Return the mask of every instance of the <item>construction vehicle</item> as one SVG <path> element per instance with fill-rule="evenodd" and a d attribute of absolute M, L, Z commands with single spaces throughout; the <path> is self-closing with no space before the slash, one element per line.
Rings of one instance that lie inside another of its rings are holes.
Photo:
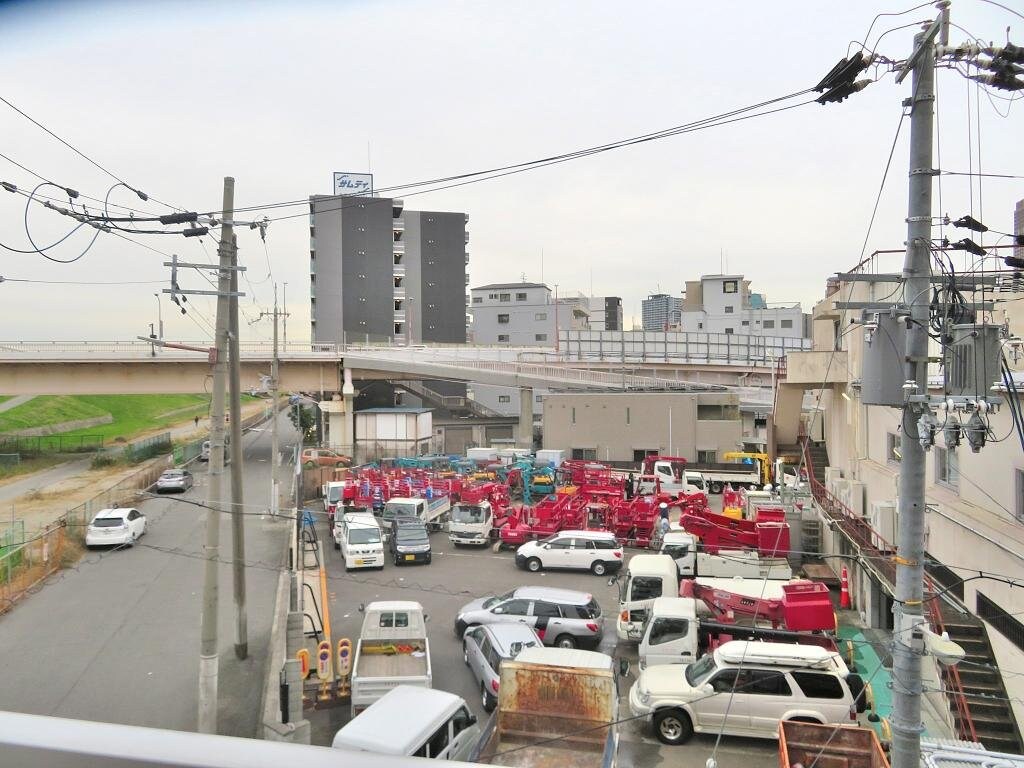
<path fill-rule="evenodd" d="M 787 559 L 782 557 L 765 557 L 752 550 L 719 550 L 716 554 L 700 551 L 697 537 L 685 531 L 671 530 L 663 536 L 660 553 L 671 557 L 675 561 L 680 578 L 707 577 L 739 577 L 756 579 L 787 580 L 792 579 L 792 570 Z"/>
<path fill-rule="evenodd" d="M 497 708 L 487 724 L 477 748 L 470 756 L 471 762 L 524 768 L 615 768 L 618 743 L 618 696 L 612 657 L 598 652 L 559 648 L 526 647 L 515 659 L 501 661 Z"/>
<path fill-rule="evenodd" d="M 383 526 L 390 531 L 395 518 L 412 517 L 419 519 L 429 530 L 440 530 L 443 524 L 447 521 L 451 506 L 449 497 L 444 495 L 420 498 L 412 497 L 392 497 L 386 502 L 381 517 Z"/>
<path fill-rule="evenodd" d="M 836 618 L 827 586 L 819 582 L 797 581 L 782 583 L 759 579 L 684 579 L 680 584 L 678 596 L 700 600 L 718 621 L 735 624 L 738 616 L 755 622 L 770 623 L 772 628 L 796 631 L 836 631 Z"/>
<path fill-rule="evenodd" d="M 654 476 L 659 482 L 661 492 L 673 495 L 680 493 L 691 493 L 698 489 L 691 486 L 687 479 L 687 460 L 682 457 L 663 456 L 651 454 L 645 457 L 642 463 L 641 470 L 641 476 Z"/>
<path fill-rule="evenodd" d="M 524 506 L 510 513 L 508 520 L 500 529 L 499 534 L 501 545 L 505 547 L 517 547 L 529 540 L 546 537 L 564 529 L 580 529 L 586 527 L 588 502 L 586 498 L 577 493 L 550 495 L 531 507 Z"/>
<path fill-rule="evenodd" d="M 707 492 L 713 494 L 719 494 L 729 485 L 734 489 L 747 488 L 759 488 L 772 482 L 772 467 L 770 459 L 766 454 L 747 452 L 727 452 L 722 456 L 728 461 L 717 463 L 705 463 L 697 465 L 690 465 L 689 469 L 700 474 L 706 484 Z"/>
<path fill-rule="evenodd" d="M 763 511 L 756 520 L 736 519 L 713 513 L 706 509 L 698 511 L 683 506 L 680 513 L 679 524 L 682 529 L 700 538 L 702 547 L 705 552 L 716 554 L 722 549 L 752 549 L 767 557 L 785 557 L 790 551 L 790 529 L 783 516 L 773 511 Z"/>
<path fill-rule="evenodd" d="M 691 598 L 665 596 L 654 599 L 640 628 L 630 632 L 628 639 L 637 641 L 640 669 L 659 664 L 688 664 L 694 662 L 704 654 L 731 640 L 759 640 L 771 642 L 788 642 L 803 645 L 816 645 L 832 651 L 838 651 L 834 636 L 830 635 L 742 625 L 718 621 L 698 616 L 697 601 Z"/>
<path fill-rule="evenodd" d="M 459 501 L 452 506 L 449 527 L 449 538 L 453 545 L 475 545 L 480 546 L 488 544 L 496 537 L 498 529 L 506 522 L 511 501 L 508 486 L 494 482 L 472 484 L 462 489 Z"/>

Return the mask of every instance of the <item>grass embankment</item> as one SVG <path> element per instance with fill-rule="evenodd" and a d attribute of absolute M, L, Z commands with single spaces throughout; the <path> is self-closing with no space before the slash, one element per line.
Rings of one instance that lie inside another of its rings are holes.
<path fill-rule="evenodd" d="M 24 458 L 17 464 L 0 464 L 0 486 L 4 485 L 7 481 L 12 480 L 20 476 L 29 474 L 46 469 L 69 460 L 70 456 L 63 454 L 45 454 L 29 458 Z"/>
<path fill-rule="evenodd" d="M 11 431 L 101 416 L 108 414 L 114 419 L 111 423 L 60 433 L 63 436 L 93 435 L 102 437 L 105 443 L 131 439 L 142 434 L 162 429 L 198 416 L 205 417 L 210 399 L 205 395 L 176 395 L 92 395 L 70 396 L 40 396 L 0 414 L 0 432 Z"/>

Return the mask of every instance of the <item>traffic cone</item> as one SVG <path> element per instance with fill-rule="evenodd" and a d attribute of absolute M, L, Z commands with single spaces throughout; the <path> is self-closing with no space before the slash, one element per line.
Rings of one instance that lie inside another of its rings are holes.
<path fill-rule="evenodd" d="M 841 571 L 840 608 L 847 609 L 851 608 L 851 603 L 849 591 L 849 581 L 847 567 L 844 565 Z"/>

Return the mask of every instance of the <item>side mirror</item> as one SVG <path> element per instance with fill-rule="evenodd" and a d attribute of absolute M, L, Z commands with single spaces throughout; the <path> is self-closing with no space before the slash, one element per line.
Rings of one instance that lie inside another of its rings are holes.
<path fill-rule="evenodd" d="M 425 623 L 429 623 L 430 619 L 430 615 L 428 614 L 424 614 L 424 621 Z"/>
<path fill-rule="evenodd" d="M 498 606 L 492 609 L 492 613 L 497 614 L 503 614 L 504 610 L 502 606 Z"/>
<path fill-rule="evenodd" d="M 365 605 L 361 602 L 358 606 L 358 611 L 361 613 L 365 611 Z"/>
<path fill-rule="evenodd" d="M 629 675 L 631 665 L 629 660 L 624 658 L 619 658 L 619 677 L 625 677 Z"/>
<path fill-rule="evenodd" d="M 469 719 L 468 721 L 470 725 L 474 725 L 478 722 L 478 718 L 475 714 L 471 714 L 469 715 Z"/>
<path fill-rule="evenodd" d="M 606 585 L 610 587 L 613 586 L 617 583 L 618 579 L 618 575 L 612 575 L 608 580 Z"/>

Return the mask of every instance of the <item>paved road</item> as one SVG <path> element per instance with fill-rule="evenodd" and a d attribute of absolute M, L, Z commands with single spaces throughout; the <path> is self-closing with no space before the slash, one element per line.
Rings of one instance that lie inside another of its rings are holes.
<path fill-rule="evenodd" d="M 375 600 L 402 599 L 419 601 L 427 611 L 434 687 L 455 693 L 465 698 L 482 723 L 486 721 L 477 687 L 463 662 L 461 642 L 453 635 L 453 617 L 461 606 L 479 596 L 499 594 L 518 586 L 535 584 L 588 591 L 596 597 L 605 618 L 605 634 L 599 650 L 631 661 L 630 677 L 620 681 L 620 733 L 619 766 L 663 766 L 677 768 L 703 768 L 714 747 L 714 737 L 695 736 L 686 746 L 666 747 L 655 739 L 646 721 L 633 721 L 625 698 L 637 674 L 636 646 L 618 645 L 614 626 L 619 592 L 604 579 L 587 573 L 556 571 L 532 575 L 515 568 L 513 552 L 492 553 L 489 549 L 453 548 L 443 532 L 430 535 L 434 558 L 432 564 L 397 567 L 389 562 L 382 571 L 355 571 L 346 575 L 340 554 L 333 549 L 324 520 L 317 527 L 327 547 L 326 558 L 329 570 L 330 611 L 335 641 L 342 637 L 358 638 L 362 617 L 357 605 Z M 756 764 L 777 764 L 777 742 L 724 736 L 716 754 L 719 768 L 748 768 Z M 329 745 L 335 732 L 347 722 L 349 708 L 345 706 L 306 713 L 313 726 L 312 743 Z"/>
<path fill-rule="evenodd" d="M 167 497 L 143 502 L 139 507 L 147 516 L 147 533 L 133 549 L 89 553 L 77 569 L 65 571 L 0 619 L 0 709 L 182 730 L 195 730 L 205 509 Z M 279 569 L 286 561 L 284 546 L 290 525 L 258 514 L 269 502 L 270 435 L 268 429 L 245 436 L 243 453 L 246 464 L 246 503 L 255 514 L 246 518 L 247 576 L 250 656 L 244 661 L 235 660 L 231 568 L 226 562 L 220 569 L 220 733 L 247 736 L 256 734 L 265 661 Z M 231 559 L 231 519 L 224 514 L 221 525 L 221 558 Z M 206 498 L 206 471 L 197 467 L 197 487 L 180 498 L 202 500 Z M 282 443 L 296 439 L 289 422 L 281 416 Z"/>

